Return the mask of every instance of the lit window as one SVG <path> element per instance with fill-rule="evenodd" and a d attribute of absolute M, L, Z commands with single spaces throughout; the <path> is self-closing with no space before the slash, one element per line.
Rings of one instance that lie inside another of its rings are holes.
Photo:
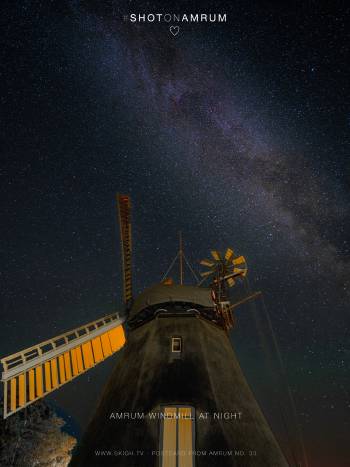
<path fill-rule="evenodd" d="M 182 341 L 181 337 L 173 337 L 172 340 L 172 352 L 175 353 L 180 353 L 182 350 Z"/>
<path fill-rule="evenodd" d="M 195 435 L 194 408 L 181 406 L 163 407 L 163 416 L 161 419 L 161 436 L 160 441 L 161 467 L 194 467 L 194 461 L 193 456 Z"/>

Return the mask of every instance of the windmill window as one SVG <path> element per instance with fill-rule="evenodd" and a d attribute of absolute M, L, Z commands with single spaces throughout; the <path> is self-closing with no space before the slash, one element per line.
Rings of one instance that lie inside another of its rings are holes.
<path fill-rule="evenodd" d="M 182 338 L 180 337 L 172 337 L 172 352 L 175 353 L 181 353 L 182 351 Z"/>

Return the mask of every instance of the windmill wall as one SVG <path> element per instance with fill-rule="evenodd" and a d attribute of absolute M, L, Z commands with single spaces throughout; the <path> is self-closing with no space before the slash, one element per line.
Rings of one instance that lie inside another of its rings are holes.
<path fill-rule="evenodd" d="M 99 405 L 80 446 L 72 461 L 71 466 L 102 466 L 107 465 L 124 467 L 157 467 L 162 463 L 158 455 L 161 435 L 161 420 L 150 418 L 149 414 L 160 414 L 163 406 L 182 405 L 195 408 L 194 437 L 194 463 L 195 467 L 264 466 L 282 467 L 288 465 L 243 375 L 227 334 L 219 327 L 188 312 L 187 316 L 168 315 L 154 319 L 130 332 L 125 346 L 118 356 L 114 370 L 103 392 Z M 172 352 L 172 337 L 181 337 L 183 349 L 179 355 Z M 96 454 L 103 451 L 108 454 Z"/>

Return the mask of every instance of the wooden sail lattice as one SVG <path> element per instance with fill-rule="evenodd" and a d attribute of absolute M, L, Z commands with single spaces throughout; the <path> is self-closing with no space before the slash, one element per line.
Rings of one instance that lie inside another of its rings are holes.
<path fill-rule="evenodd" d="M 4 385 L 4 419 L 48 394 L 90 369 L 116 352 L 125 344 L 125 336 L 123 326 L 124 319 L 118 313 L 114 313 L 41 343 L 1 359 L 4 370 L 2 374 L 2 381 Z"/>
<path fill-rule="evenodd" d="M 124 302 L 128 308 L 132 299 L 132 264 L 131 260 L 132 252 L 131 220 L 131 201 L 128 195 L 117 194 L 117 201 L 119 221 L 122 255 L 123 277 L 123 292 Z"/>

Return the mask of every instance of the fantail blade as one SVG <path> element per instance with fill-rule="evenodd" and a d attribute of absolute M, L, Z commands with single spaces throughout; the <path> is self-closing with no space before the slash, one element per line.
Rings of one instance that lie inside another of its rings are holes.
<path fill-rule="evenodd" d="M 242 264 L 246 262 L 244 257 L 242 256 L 240 256 L 238 257 L 233 260 L 233 264 L 236 265 Z"/>
<path fill-rule="evenodd" d="M 200 273 L 201 277 L 206 277 L 212 274 L 213 274 L 214 271 L 204 271 L 206 272 L 202 272 Z"/>
<path fill-rule="evenodd" d="M 226 261 L 230 261 L 233 256 L 234 253 L 232 249 L 231 248 L 227 248 L 225 255 L 225 259 Z"/>
<path fill-rule="evenodd" d="M 204 266 L 212 267 L 216 264 L 210 260 L 204 259 L 205 260 L 201 260 L 200 263 L 200 264 Z"/>
<path fill-rule="evenodd" d="M 239 268 L 234 268 L 234 273 L 238 275 L 238 274 L 244 276 L 246 276 L 247 272 L 247 268 L 243 269 Z"/>
<path fill-rule="evenodd" d="M 220 255 L 218 251 L 216 250 L 212 250 L 211 253 L 212 257 L 217 261 L 220 261 L 221 257 L 220 259 Z"/>
<path fill-rule="evenodd" d="M 227 283 L 229 287 L 231 287 L 235 284 L 235 280 L 233 278 L 229 278 L 228 280 L 227 278 Z"/>

